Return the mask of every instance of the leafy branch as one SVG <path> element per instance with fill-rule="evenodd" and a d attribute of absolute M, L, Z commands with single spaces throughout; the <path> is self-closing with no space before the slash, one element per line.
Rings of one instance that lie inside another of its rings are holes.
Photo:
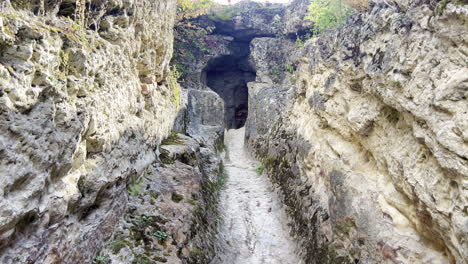
<path fill-rule="evenodd" d="M 314 22 L 313 30 L 312 30 L 314 34 L 318 35 L 329 29 L 333 29 L 345 23 L 346 18 L 354 12 L 354 10 L 344 5 L 341 0 L 311 0 L 311 1 L 308 7 L 308 14 L 305 19 Z"/>

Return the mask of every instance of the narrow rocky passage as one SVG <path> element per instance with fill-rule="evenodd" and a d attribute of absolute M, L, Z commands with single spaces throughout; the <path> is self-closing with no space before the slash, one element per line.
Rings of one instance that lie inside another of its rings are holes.
<path fill-rule="evenodd" d="M 226 167 L 229 177 L 226 187 L 221 196 L 221 211 L 223 220 L 220 228 L 219 241 L 219 252 L 211 264 L 237 264 L 255 264 L 260 263 L 277 264 L 294 264 L 301 263 L 295 252 L 295 244 L 288 231 L 286 215 L 272 186 L 266 176 L 257 174 L 256 169 L 259 164 L 250 158 L 244 151 L 244 127 L 236 130 L 229 130 L 226 135 L 225 143 L 228 147 L 229 155 L 226 159 Z"/>

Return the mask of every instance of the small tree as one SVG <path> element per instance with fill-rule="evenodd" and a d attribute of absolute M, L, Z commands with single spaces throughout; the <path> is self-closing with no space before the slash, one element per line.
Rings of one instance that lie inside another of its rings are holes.
<path fill-rule="evenodd" d="M 353 9 L 347 7 L 343 4 L 341 0 L 311 0 L 311 1 L 308 7 L 308 15 L 304 18 L 311 21 L 314 22 L 313 33 L 318 35 L 322 33 L 328 29 L 333 29 L 343 24 L 348 16 L 353 13 Z"/>
<path fill-rule="evenodd" d="M 179 23 L 184 20 L 198 17 L 207 13 L 210 7 L 214 5 L 214 2 L 211 0 L 177 0 L 177 22 Z"/>
<path fill-rule="evenodd" d="M 177 12 L 176 21 L 174 29 L 174 35 L 175 39 L 174 46 L 174 53 L 172 60 L 172 65 L 177 69 L 180 74 L 178 77 L 180 82 L 188 73 L 187 63 L 182 63 L 190 58 L 194 59 L 194 53 L 205 53 L 209 51 L 207 47 L 205 39 L 208 34 L 210 34 L 213 28 L 204 26 L 197 21 L 197 17 L 207 14 L 210 9 L 215 3 L 211 0 L 177 0 Z"/>

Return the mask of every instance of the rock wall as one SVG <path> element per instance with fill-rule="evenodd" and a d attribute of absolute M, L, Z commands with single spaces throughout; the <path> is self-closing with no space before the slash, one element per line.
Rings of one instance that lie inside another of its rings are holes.
<path fill-rule="evenodd" d="M 297 47 L 291 40 L 274 38 L 254 38 L 250 44 L 251 52 L 250 59 L 252 66 L 256 71 L 256 81 L 248 83 L 248 93 L 249 97 L 248 104 L 248 116 L 246 124 L 246 133 L 245 138 L 247 147 L 253 150 L 265 143 L 264 136 L 268 134 L 269 130 L 277 121 L 288 105 L 293 100 L 294 82 L 294 78 L 291 78 L 290 73 L 287 68 L 294 70 L 297 63 L 299 52 L 297 52 Z"/>
<path fill-rule="evenodd" d="M 218 134 L 224 134 L 223 129 L 243 126 L 245 121 L 248 92 L 244 84 L 254 79 L 251 65 L 253 60 L 245 61 L 250 53 L 249 45 L 252 39 L 266 36 L 286 38 L 294 38 L 310 29 L 311 24 L 304 20 L 307 10 L 308 0 L 298 0 L 289 6 L 281 4 L 267 4 L 249 1 L 241 2 L 232 6 L 216 6 L 205 15 L 188 21 L 191 26 L 187 27 L 185 23 L 180 23 L 175 26 L 176 36 L 174 61 L 181 75 L 180 81 L 187 99 L 180 112 L 176 126 L 176 131 L 187 131 L 189 135 L 200 138 L 210 138 L 214 130 Z M 225 123 L 215 128 L 212 122 L 218 122 L 214 113 L 218 111 L 224 101 Z M 286 70 L 284 65 L 280 68 L 271 69 L 280 75 Z M 196 117 L 195 113 L 207 113 L 204 117 L 205 126 L 201 122 L 201 116 Z M 280 52 L 271 55 L 284 57 L 284 53 Z M 210 90 L 214 90 L 218 94 L 213 94 Z M 262 73 L 257 75 L 269 77 Z M 268 70 L 266 66 L 261 69 Z"/>
<path fill-rule="evenodd" d="M 130 185 L 129 191 L 130 195 L 127 209 L 118 224 L 113 236 L 106 244 L 97 257 L 102 261 L 98 264 L 114 263 L 208 263 L 215 253 L 213 241 L 215 236 L 218 222 L 218 198 L 220 189 L 224 181 L 224 168 L 221 160 L 211 148 L 202 147 L 192 138 L 179 134 L 172 133 L 170 137 L 164 140 L 160 147 L 160 162 L 155 162 L 148 167 L 140 178 Z"/>
<path fill-rule="evenodd" d="M 286 62 L 297 66 L 297 70 L 287 73 L 272 84 L 266 81 L 249 84 L 248 142 L 252 151 L 262 159 L 270 176 L 279 186 L 285 202 L 294 221 L 293 231 L 301 241 L 305 263 L 465 263 L 468 258 L 467 244 L 468 226 L 467 204 L 468 150 L 467 134 L 468 104 L 466 99 L 468 79 L 467 36 L 468 6 L 450 3 L 445 8 L 430 1 L 375 1 L 370 3 L 369 12 L 350 17 L 344 27 L 308 41 L 297 56 L 297 50 L 286 53 L 285 57 L 297 57 L 296 62 Z M 267 38 L 254 40 L 251 46 L 253 59 L 256 65 L 284 65 L 282 61 L 265 56 L 280 40 Z M 278 111 L 268 111 L 270 105 L 282 106 Z M 264 71 L 273 81 L 275 74 Z"/>
<path fill-rule="evenodd" d="M 244 1 L 230 7 L 221 6 L 212 10 L 208 16 L 210 23 L 215 26 L 214 33 L 231 36 L 237 40 L 247 42 L 257 37 L 292 36 L 308 31 L 312 24 L 304 19 L 307 12 L 307 7 L 310 1 L 306 0 L 295 0 L 290 5 L 271 3 L 265 3 L 250 1 Z"/>
<path fill-rule="evenodd" d="M 224 103 L 220 96 L 208 87 L 205 69 L 208 63 L 220 57 L 232 54 L 232 52 L 238 49 L 237 45 L 232 43 L 234 38 L 220 35 L 207 35 L 205 32 L 210 25 L 205 23 L 190 21 L 197 26 L 187 28 L 184 24 L 175 26 L 176 33 L 174 61 L 180 75 L 179 82 L 182 88 L 182 102 L 174 129 L 197 138 L 206 144 L 214 144 L 222 145 L 225 125 L 224 122 Z"/>
<path fill-rule="evenodd" d="M 126 185 L 157 159 L 157 146 L 172 128 L 178 105 L 179 94 L 175 79 L 170 76 L 169 64 L 172 54 L 172 31 L 175 9 L 175 0 L 141 1 L 27 1 L 7 0 L 0 3 L 0 234 L 0 263 L 90 263 L 103 241 L 110 236 L 125 208 L 127 197 Z"/>

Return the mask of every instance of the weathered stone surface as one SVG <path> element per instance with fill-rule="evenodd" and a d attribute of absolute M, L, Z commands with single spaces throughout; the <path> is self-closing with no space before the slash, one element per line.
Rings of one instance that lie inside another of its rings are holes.
<path fill-rule="evenodd" d="M 282 187 L 285 202 L 291 209 L 291 214 L 296 221 L 293 230 L 302 240 L 306 263 L 358 262 L 363 263 L 467 263 L 467 205 L 468 147 L 465 134 L 468 108 L 466 97 L 468 60 L 466 55 L 468 6 L 448 4 L 441 14 L 427 1 L 399 1 L 391 6 L 385 1 L 372 3 L 370 12 L 352 16 L 344 27 L 307 42 L 296 72 L 295 99 L 278 112 L 283 113 L 276 124 L 262 137 L 250 137 L 252 147 L 263 160 L 273 180 Z M 264 105 L 263 98 L 250 97 L 252 104 Z M 261 111 L 259 120 L 268 118 Z M 282 85 L 285 79 L 275 82 Z M 260 65 L 269 63 L 267 58 Z"/>
<path fill-rule="evenodd" d="M 250 1 L 241 2 L 232 7 L 219 7 L 211 12 L 210 17 L 216 27 L 215 32 L 219 34 L 229 35 L 240 41 L 249 41 L 255 37 L 264 36 L 273 36 L 282 33 L 284 24 L 283 24 L 282 19 L 285 9 L 282 4 L 272 4 L 266 5 L 261 3 Z"/>
<path fill-rule="evenodd" d="M 189 90 L 188 95 L 188 107 L 187 105 L 188 118 L 187 133 L 197 139 L 201 140 L 206 144 L 222 144 L 222 140 L 225 128 L 224 121 L 224 103 L 220 96 L 213 91 L 205 90 Z"/>
<path fill-rule="evenodd" d="M 250 47 L 251 51 L 250 60 L 252 66 L 256 72 L 256 80 L 248 84 L 249 105 L 248 118 L 246 125 L 246 140 L 248 148 L 254 149 L 256 145 L 260 145 L 264 143 L 269 131 L 276 123 L 283 113 L 284 109 L 293 101 L 295 79 L 297 78 L 294 73 L 296 67 L 299 53 L 296 45 L 291 40 L 272 38 L 256 38 L 252 40 Z"/>
<path fill-rule="evenodd" d="M 219 6 L 205 15 L 190 22 L 197 26 L 188 30 L 180 26 L 175 28 L 179 36 L 176 43 L 176 63 L 182 74 L 183 88 L 188 89 L 206 90 L 211 89 L 218 93 L 225 102 L 226 128 L 237 128 L 244 125 L 247 112 L 247 82 L 253 81 L 251 65 L 252 60 L 246 61 L 250 54 L 250 43 L 253 38 L 268 36 L 272 37 L 281 36 L 295 39 L 298 33 L 303 34 L 311 25 L 303 20 L 306 13 L 307 0 L 300 0 L 289 6 L 278 4 L 264 4 L 256 2 L 242 2 L 229 7 Z M 264 53 L 259 56 L 284 56 L 285 52 L 280 51 L 282 47 L 290 49 L 295 47 L 290 40 L 278 40 L 271 38 L 272 42 L 267 45 L 270 51 L 259 48 Z M 287 58 L 274 68 L 264 65 L 262 69 L 270 73 L 270 78 L 277 78 L 282 75 L 291 59 Z M 177 124 L 177 130 L 181 131 L 183 116 L 188 116 L 187 112 L 180 112 Z M 191 39 L 197 43 L 193 46 L 188 45 L 186 39 Z M 268 76 L 268 73 L 257 73 L 257 77 L 262 76 Z M 270 81 L 261 79 L 256 81 L 272 83 Z M 207 36 L 205 32 L 211 32 Z M 273 46 L 278 43 L 281 46 Z"/>
<path fill-rule="evenodd" d="M 181 84 L 184 89 L 195 89 L 199 90 L 208 89 L 206 85 L 206 76 L 204 73 L 205 68 L 209 62 L 219 57 L 236 53 L 240 50 L 239 44 L 235 43 L 232 37 L 220 35 L 209 35 L 204 37 L 204 39 L 200 40 L 203 44 L 205 49 L 202 50 L 198 47 L 189 46 L 182 51 L 185 53 L 190 53 L 185 56 L 177 56 L 177 63 L 183 75 L 183 78 Z M 183 45 L 177 43 L 175 45 Z"/>
<path fill-rule="evenodd" d="M 105 238 L 109 236 L 122 213 L 126 203 L 125 188 L 127 179 L 139 174 L 156 159 L 155 148 L 171 129 L 176 112 L 175 89 L 169 83 L 169 63 L 172 53 L 172 30 L 175 8 L 175 1 L 93 1 L 93 10 L 85 9 L 85 21 L 73 15 L 79 12 L 65 3 L 37 1 L 2 1 L 0 15 L 0 229 L 0 263 L 90 263 Z"/>
<path fill-rule="evenodd" d="M 254 38 L 250 44 L 250 48 L 251 52 L 250 57 L 250 62 L 257 74 L 256 82 L 267 83 L 281 83 L 289 81 L 289 85 L 293 79 L 285 79 L 287 73 L 290 73 L 295 70 L 297 62 L 296 48 L 298 48 L 291 40 L 274 38 Z"/>
<path fill-rule="evenodd" d="M 222 174 L 221 161 L 213 150 L 201 147 L 194 139 L 180 134 L 172 134 L 168 139 L 164 140 L 160 148 L 160 161 L 148 166 L 142 176 L 134 180 L 128 189 L 129 199 L 126 211 L 120 220 L 112 238 L 107 242 L 105 248 L 99 253 L 99 257 L 109 263 L 204 263 L 214 255 L 213 237 L 215 234 L 218 196 L 217 191 L 221 187 L 218 183 Z"/>
<path fill-rule="evenodd" d="M 300 35 L 301 36 L 311 32 L 309 31 L 313 26 L 312 22 L 304 18 L 307 16 L 309 2 L 311 1 L 307 0 L 295 0 L 290 3 L 286 8 L 282 20 L 284 24 L 283 28 L 283 33 L 288 35 L 292 37 Z"/>
<path fill-rule="evenodd" d="M 300 1 L 295 1 L 290 5 L 265 3 L 261 3 L 252 1 L 243 1 L 231 7 L 221 6 L 212 10 L 208 15 L 210 23 L 216 27 L 214 33 L 219 34 L 228 35 L 233 37 L 238 41 L 249 41 L 257 37 L 272 37 L 282 35 L 289 35 L 293 36 L 298 33 L 302 33 L 311 28 L 311 23 L 304 20 L 307 10 L 308 0 L 302 0 Z"/>
<path fill-rule="evenodd" d="M 172 52 L 172 30 L 175 7 L 174 0 L 150 1 L 28 1 L 5 0 L 0 6 L 0 263 L 90 263 L 117 224 L 118 230 L 100 256 L 116 263 L 127 263 L 150 258 L 155 261 L 208 263 L 215 250 L 213 223 L 217 223 L 216 206 L 220 165 L 216 150 L 222 143 L 225 116 L 223 99 L 208 89 L 208 65 L 225 56 L 250 57 L 249 64 L 256 72 L 256 81 L 249 83 L 249 105 L 246 138 L 252 150 L 261 158 L 272 179 L 281 189 L 281 194 L 294 220 L 293 233 L 300 239 L 305 263 L 467 263 L 467 187 L 468 167 L 467 39 L 468 7 L 449 3 L 444 9 L 430 1 L 371 1 L 368 12 L 352 16 L 343 28 L 309 41 L 303 49 L 291 40 L 311 26 L 303 22 L 307 0 L 295 1 L 291 7 L 246 3 L 234 8 L 234 13 L 215 13 L 203 18 L 210 20 L 207 25 L 220 25 L 214 34 L 203 36 L 204 44 L 180 57 L 185 80 L 181 107 L 178 89 L 168 67 Z M 192 135 L 182 143 L 167 141 L 159 149 L 159 142 L 174 128 Z M 167 233 L 167 248 L 160 244 L 162 232 Z M 185 200 L 200 195 L 199 205 Z"/>

